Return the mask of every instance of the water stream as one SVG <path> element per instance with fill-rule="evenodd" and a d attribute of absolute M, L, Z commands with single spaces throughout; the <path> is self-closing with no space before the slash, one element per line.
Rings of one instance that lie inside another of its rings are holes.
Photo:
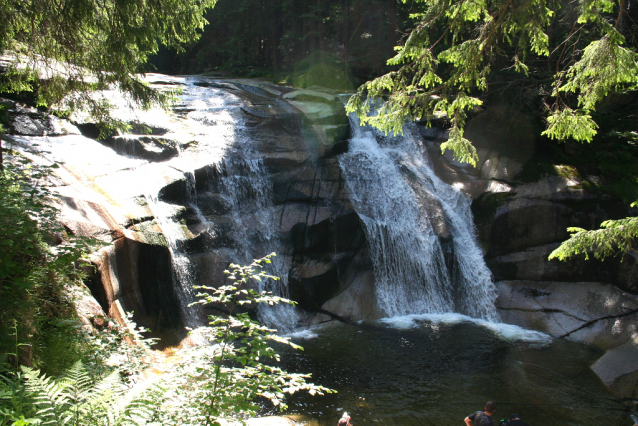
<path fill-rule="evenodd" d="M 412 126 L 406 125 L 402 136 L 384 135 L 368 127 L 361 127 L 353 115 L 350 119 L 353 132 L 348 153 L 342 155 L 339 160 L 353 204 L 363 223 L 374 268 L 378 303 L 389 317 L 410 314 L 456 312 L 496 322 L 498 317 L 494 304 L 496 294 L 490 271 L 486 266 L 476 240 L 469 198 L 437 178 L 429 165 L 420 140 Z"/>
<path fill-rule="evenodd" d="M 180 238 L 184 233 L 184 228 L 179 222 L 174 220 L 174 216 L 175 211 L 168 204 L 161 201 L 157 198 L 157 193 L 150 192 L 145 195 L 148 206 L 152 213 L 166 240 L 171 258 L 173 279 L 173 287 L 179 300 L 182 317 L 185 326 L 192 330 L 204 325 L 200 305 L 188 306 L 196 300 L 196 292 L 193 286 L 197 284 L 194 280 L 194 276 L 188 256 L 182 250 Z"/>
<path fill-rule="evenodd" d="M 281 242 L 274 215 L 274 207 L 272 203 L 272 184 L 269 180 L 261 157 L 247 131 L 242 108 L 245 102 L 226 90 L 204 86 L 197 78 L 187 79 L 187 85 L 181 98 L 180 108 L 186 112 L 186 118 L 195 123 L 203 135 L 198 142 L 197 159 L 185 154 L 182 161 L 188 196 L 186 203 L 194 212 L 201 223 L 200 228 L 213 239 L 218 236 L 218 227 L 201 212 L 198 204 L 196 184 L 201 191 L 217 194 L 222 203 L 228 210 L 226 217 L 228 231 L 224 237 L 231 239 L 232 257 L 226 261 L 246 265 L 254 259 L 273 252 L 281 253 Z M 296 324 L 297 319 L 295 311 L 287 305 L 259 308 L 261 322 L 287 330 Z M 274 258 L 270 273 L 282 279 L 277 281 L 269 280 L 259 283 L 261 291 L 270 291 L 283 297 L 288 297 L 287 274 L 289 267 L 282 258 Z M 187 256 L 179 254 L 179 249 L 174 249 L 169 238 L 174 269 L 181 288 L 189 288 L 199 284 Z M 205 182 L 195 183 L 194 169 L 200 163 L 216 178 Z M 184 295 L 194 301 L 193 291 L 183 290 Z M 193 311 L 188 315 L 198 317 L 197 311 Z"/>
<path fill-rule="evenodd" d="M 253 259 L 272 253 L 281 254 L 283 250 L 272 200 L 272 184 L 269 179 L 262 160 L 248 138 L 243 138 L 233 151 L 215 166 L 215 172 L 218 177 L 214 188 L 208 188 L 218 192 L 229 208 L 230 232 L 236 257 L 232 262 L 244 265 L 251 263 Z M 297 313 L 291 306 L 284 304 L 260 307 L 259 319 L 264 323 L 282 330 L 288 330 L 294 327 L 297 321 Z M 275 257 L 268 273 L 280 278 L 279 280 L 264 280 L 258 290 L 271 292 L 282 297 L 288 297 L 288 272 L 290 265 L 281 257 Z"/>

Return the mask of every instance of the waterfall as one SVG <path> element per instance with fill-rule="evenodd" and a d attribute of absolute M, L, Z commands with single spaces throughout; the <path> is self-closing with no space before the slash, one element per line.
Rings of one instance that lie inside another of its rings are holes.
<path fill-rule="evenodd" d="M 226 236 L 230 239 L 230 249 L 221 255 L 228 263 L 249 264 L 252 260 L 273 252 L 281 253 L 281 241 L 275 225 L 271 183 L 254 142 L 249 136 L 241 109 L 246 102 L 225 89 L 208 86 L 209 81 L 194 77 L 183 79 L 184 89 L 174 110 L 181 116 L 175 131 L 167 135 L 177 139 L 177 157 L 171 161 L 172 168 L 185 182 L 185 193 L 179 203 L 185 207 L 192 220 L 198 221 L 194 232 L 208 234 L 208 240 L 216 240 L 218 229 L 202 212 L 198 204 L 198 189 L 217 193 L 229 208 L 230 230 Z M 144 182 L 144 198 L 166 240 L 171 258 L 174 288 L 178 297 L 185 325 L 193 330 L 206 323 L 201 305 L 188 306 L 196 300 L 194 287 L 201 283 L 187 247 L 189 240 L 196 237 L 180 217 L 181 206 L 163 200 L 159 194 L 164 183 Z M 295 310 L 287 306 L 259 307 L 259 317 L 266 324 L 282 329 L 289 329 L 295 325 L 297 318 Z M 288 267 L 282 257 L 274 257 L 268 273 L 282 278 L 277 281 L 267 280 L 259 284 L 258 291 L 269 291 L 286 298 Z M 196 183 L 195 171 L 199 168 L 205 168 L 216 178 Z M 119 149 L 125 155 L 135 155 L 134 151 Z M 191 146 L 186 150 L 180 149 L 180 142 Z M 214 251 L 215 247 L 204 247 L 208 251 Z"/>
<path fill-rule="evenodd" d="M 229 208 L 229 216 L 231 224 L 229 234 L 236 257 L 234 263 L 248 264 L 254 259 L 273 252 L 280 255 L 283 251 L 272 199 L 272 184 L 268 177 L 262 158 L 255 148 L 252 140 L 241 132 L 243 123 L 239 122 L 235 124 L 237 133 L 237 142 L 231 151 L 220 162 L 216 163 L 211 171 L 217 178 L 209 189 L 219 194 Z M 287 330 L 295 326 L 298 318 L 293 306 L 283 304 L 275 306 L 259 306 L 259 321 L 282 330 Z M 266 280 L 259 283 L 259 291 L 268 291 L 282 297 L 288 297 L 288 271 L 290 267 L 282 256 L 274 257 L 268 273 L 281 278 L 277 280 Z"/>
<path fill-rule="evenodd" d="M 453 312 L 492 321 L 498 321 L 498 315 L 494 306 L 496 292 L 491 273 L 485 264 L 481 250 L 477 244 L 469 197 L 438 179 L 429 164 L 414 125 L 405 124 L 403 136 L 385 136 L 372 128 L 360 126 L 356 117 L 350 116 L 353 132 L 348 153 L 342 154 L 339 159 L 353 205 L 363 224 L 374 269 L 378 304 L 388 316 L 427 313 L 435 314 Z"/>
<path fill-rule="evenodd" d="M 159 200 L 156 193 L 146 193 L 145 198 L 150 209 L 154 216 L 155 220 L 166 240 L 169 251 L 171 257 L 173 286 L 179 299 L 180 307 L 185 326 L 193 330 L 204 325 L 203 318 L 200 305 L 188 306 L 197 299 L 195 296 L 196 292 L 192 286 L 196 285 L 188 256 L 182 250 L 182 239 L 187 231 L 185 231 L 184 226 L 174 219 L 174 209 L 170 205 Z"/>
<path fill-rule="evenodd" d="M 248 131 L 242 110 L 245 102 L 226 91 L 208 87 L 199 87 L 196 79 L 188 86 L 181 100 L 192 110 L 187 115 L 202 126 L 207 135 L 200 144 L 198 162 L 207 165 L 208 174 L 215 177 L 199 184 L 205 190 L 218 194 L 229 209 L 227 216 L 230 222 L 228 235 L 233 258 L 229 262 L 247 264 L 272 252 L 279 254 L 283 251 L 272 201 L 272 183 L 268 178 L 262 157 Z M 281 329 L 291 329 L 297 322 L 297 312 L 289 305 L 274 306 L 259 306 L 258 313 L 260 320 L 266 324 Z M 281 278 L 277 281 L 268 280 L 258 283 L 258 291 L 268 291 L 282 297 L 288 297 L 288 271 L 290 267 L 282 256 L 273 257 L 268 273 Z M 211 239 L 215 238 L 216 228 L 201 212 L 198 206 L 193 182 L 194 199 L 191 204 Z"/>

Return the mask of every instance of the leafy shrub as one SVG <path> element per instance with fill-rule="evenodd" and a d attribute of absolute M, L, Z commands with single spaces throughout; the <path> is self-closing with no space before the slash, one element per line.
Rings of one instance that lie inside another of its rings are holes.
<path fill-rule="evenodd" d="M 142 386 L 136 386 L 141 374 L 149 366 L 150 346 L 157 339 L 146 339 L 140 334 L 148 330 L 136 327 L 135 323 L 129 322 L 128 327 L 120 327 L 107 318 L 103 327 L 94 334 L 80 328 L 77 340 L 84 339 L 83 344 L 94 357 L 76 355 L 85 359 L 75 361 L 57 380 L 39 370 L 17 365 L 10 369 L 0 370 L 0 426 L 11 425 L 40 424 L 81 426 L 142 425 L 152 420 L 160 406 L 164 392 L 150 381 Z M 15 357 L 21 344 L 16 341 L 13 352 L 9 354 Z M 128 314 L 129 321 L 133 314 Z"/>
<path fill-rule="evenodd" d="M 282 410 L 286 408 L 285 396 L 301 390 L 316 394 L 333 393 L 333 390 L 306 382 L 310 375 L 289 373 L 274 365 L 280 358 L 269 343 L 276 342 L 302 349 L 253 319 L 239 308 L 264 303 L 271 305 L 292 302 L 265 292 L 260 293 L 252 289 L 251 280 L 278 279 L 266 274 L 261 268 L 270 261 L 270 255 L 247 266 L 231 265 L 231 271 L 225 271 L 235 283 L 214 288 L 200 286 L 199 303 L 223 306 L 229 315 L 209 317 L 209 325 L 194 332 L 210 343 L 176 351 L 173 356 L 177 364 L 154 365 L 160 369 L 170 366 L 164 374 L 141 374 L 149 368 L 151 355 L 150 346 L 156 339 L 145 339 L 141 333 L 147 330 L 137 328 L 133 322 L 126 329 L 110 323 L 96 334 L 84 333 L 85 344 L 96 354 L 95 358 L 75 362 L 58 380 L 33 368 L 18 367 L 0 374 L 0 426 L 36 423 L 65 426 L 166 425 L 194 426 L 219 424 L 222 419 L 243 419 L 258 414 L 265 400 Z M 115 365 L 105 365 L 108 357 L 120 359 Z M 12 354 L 18 354 L 20 344 L 16 339 Z"/>
<path fill-rule="evenodd" d="M 15 339 L 26 344 L 16 356 L 23 357 L 22 363 L 30 364 L 36 355 L 46 352 L 46 346 L 41 338 L 41 328 L 45 328 L 58 319 L 67 319 L 73 316 L 72 300 L 65 296 L 64 285 L 74 285 L 82 276 L 75 262 L 85 253 L 85 240 L 68 238 L 56 220 L 57 210 L 48 202 L 52 196 L 47 183 L 52 172 L 58 165 L 38 166 L 17 155 L 11 155 L 12 162 L 6 165 L 0 173 L 0 295 L 4 307 L 0 312 L 0 353 L 9 353 Z"/>
<path fill-rule="evenodd" d="M 204 291 L 198 295 L 200 304 L 212 304 L 225 307 L 228 316 L 209 316 L 209 326 L 195 331 L 209 340 L 210 344 L 187 349 L 180 353 L 184 363 L 164 381 L 172 384 L 172 394 L 163 412 L 163 424 L 196 425 L 219 425 L 220 419 L 243 418 L 256 415 L 261 407 L 257 401 L 265 399 L 281 410 L 286 408 L 285 395 L 304 390 L 314 395 L 334 392 L 333 390 L 306 382 L 310 375 L 289 373 L 273 364 L 280 358 L 269 342 L 276 342 L 302 349 L 285 338 L 277 335 L 275 330 L 266 327 L 254 320 L 245 312 L 238 312 L 238 308 L 260 304 L 295 303 L 289 300 L 264 292 L 260 293 L 252 289 L 251 281 L 261 281 L 267 279 L 279 279 L 265 273 L 261 268 L 269 262 L 274 253 L 245 266 L 230 264 L 231 271 L 224 271 L 234 283 L 217 287 L 195 287 Z"/>

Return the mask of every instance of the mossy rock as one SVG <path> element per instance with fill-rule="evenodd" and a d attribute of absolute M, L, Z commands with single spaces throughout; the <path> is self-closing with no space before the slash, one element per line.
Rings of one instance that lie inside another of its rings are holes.
<path fill-rule="evenodd" d="M 517 194 L 513 192 L 496 193 L 486 192 L 473 201 L 471 208 L 476 222 L 482 222 L 491 219 L 495 214 L 498 207 Z"/>

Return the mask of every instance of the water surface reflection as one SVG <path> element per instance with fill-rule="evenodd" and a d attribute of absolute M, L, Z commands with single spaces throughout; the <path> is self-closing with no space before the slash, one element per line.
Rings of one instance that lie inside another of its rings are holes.
<path fill-rule="evenodd" d="M 463 418 L 483 405 L 489 399 L 496 400 L 498 407 L 496 418 L 501 419 L 516 411 L 531 425 L 625 425 L 632 424 L 625 406 L 609 393 L 588 366 L 601 354 L 590 348 L 573 342 L 557 341 L 547 344 L 505 341 L 490 330 L 471 322 L 439 323 L 420 321 L 414 328 L 398 329 L 380 323 L 359 325 L 338 324 L 315 332 L 312 338 L 292 338 L 306 349 L 302 353 L 285 350 L 284 365 L 289 371 L 313 373 L 313 382 L 337 389 L 339 394 L 319 397 L 295 395 L 289 399 L 289 412 L 309 415 L 317 419 L 321 425 L 334 426 L 344 410 L 351 414 L 354 426 L 375 424 L 413 426 L 463 424 Z"/>

